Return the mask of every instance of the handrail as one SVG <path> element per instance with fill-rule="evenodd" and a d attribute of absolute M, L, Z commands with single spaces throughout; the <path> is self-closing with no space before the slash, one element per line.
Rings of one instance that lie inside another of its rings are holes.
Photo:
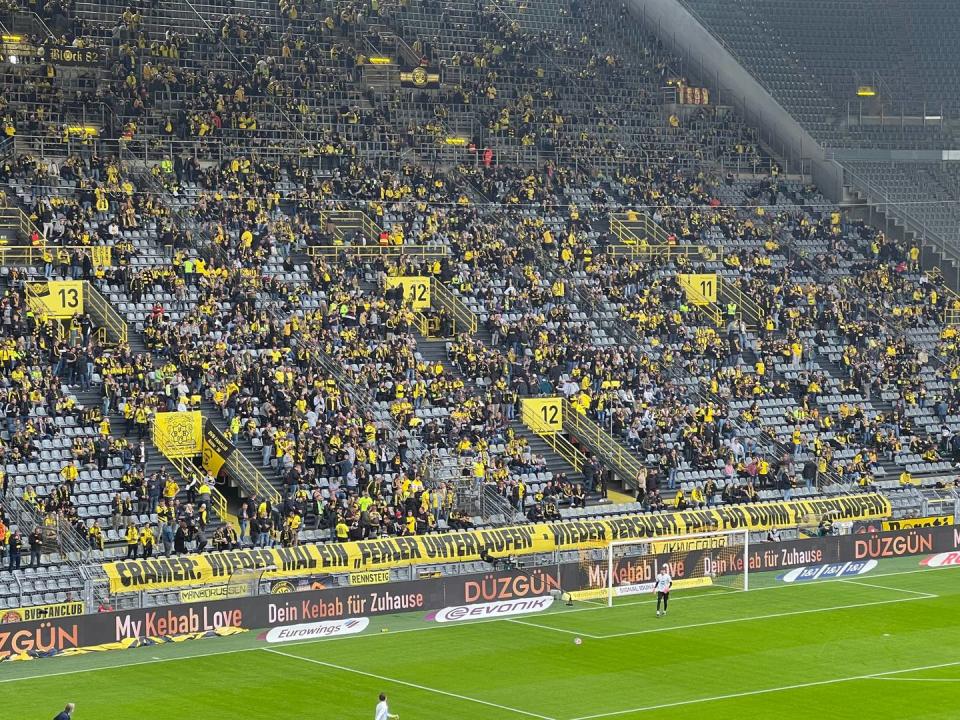
<path fill-rule="evenodd" d="M 492 483 L 485 483 L 482 488 L 479 505 L 480 515 L 488 520 L 497 515 L 504 516 L 507 522 L 512 522 L 516 520 L 519 511 L 511 505 L 507 498 L 499 493 L 496 485 Z"/>
<path fill-rule="evenodd" d="M 128 340 L 128 327 L 126 322 L 111 305 L 90 282 L 85 282 L 84 294 L 85 308 L 97 325 L 105 329 L 108 335 L 113 337 L 118 343 L 127 344 Z"/>
<path fill-rule="evenodd" d="M 944 293 L 947 297 L 947 303 L 945 304 L 943 321 L 945 325 L 953 326 L 960 325 L 960 295 L 949 286 L 943 285 L 942 288 L 945 292 Z"/>
<path fill-rule="evenodd" d="M 661 244 L 666 245 L 670 244 L 669 235 L 645 212 L 638 212 L 636 221 L 628 220 L 630 226 L 615 214 L 611 214 L 609 220 L 610 230 L 625 244 L 643 244 L 643 240 L 650 244 Z M 633 227 L 639 227 L 642 233 L 638 234 Z"/>
<path fill-rule="evenodd" d="M 144 182 L 148 189 L 156 195 L 165 199 L 165 205 L 171 213 L 181 224 L 185 228 L 192 228 L 195 232 L 195 248 L 201 250 L 201 244 L 209 251 L 211 257 L 226 265 L 227 259 L 225 251 L 215 243 L 209 233 L 203 225 L 186 217 L 177 204 L 169 201 L 173 199 L 171 193 L 158 181 L 151 168 L 146 161 L 133 160 L 133 155 L 128 152 L 124 146 L 120 145 L 118 149 L 120 158 L 129 163 L 131 169 L 141 165 L 140 177 Z M 129 158 L 124 156 L 129 154 Z"/>
<path fill-rule="evenodd" d="M 669 261 L 682 256 L 690 258 L 700 257 L 705 261 L 714 260 L 722 251 L 722 246 L 715 246 L 688 244 L 613 244 L 607 246 L 606 252 L 615 257 L 625 256 L 634 259 L 649 261 L 659 257 Z"/>
<path fill-rule="evenodd" d="M 348 231 L 358 230 L 365 241 L 374 244 L 378 243 L 383 229 L 362 210 L 331 210 L 321 213 L 321 224 L 333 224 L 333 234 L 335 239 L 342 242 Z"/>
<path fill-rule="evenodd" d="M 748 325 L 759 328 L 763 322 L 766 314 L 756 301 L 748 295 L 742 292 L 741 288 L 731 283 L 723 282 L 719 284 L 719 290 L 718 295 L 723 304 L 734 303 L 741 312 L 743 317 L 746 317 Z"/>
<path fill-rule="evenodd" d="M 540 425 L 540 420 L 526 403 L 521 403 L 521 419 L 524 425 L 544 441 L 576 471 L 581 472 L 587 459 L 583 452 L 569 441 L 562 433 L 554 432 L 543 432 L 537 429 Z"/>
<path fill-rule="evenodd" d="M 226 461 L 225 466 L 230 474 L 246 492 L 259 498 L 267 499 L 277 508 L 282 499 L 279 493 L 266 479 L 259 470 L 254 467 L 242 452 L 237 448 Z"/>
<path fill-rule="evenodd" d="M 0 246 L 0 265 L 13 266 L 27 266 L 44 263 L 44 252 L 49 249 L 51 253 L 55 251 L 66 251 L 71 253 L 75 251 L 109 251 L 112 247 L 104 245 L 77 245 L 55 246 L 12 245 L 8 246 Z M 112 266 L 112 252 L 110 265 L 103 263 L 94 256 L 94 265 Z"/>
<path fill-rule="evenodd" d="M 476 333 L 479 326 L 478 317 L 445 285 L 436 278 L 432 280 L 431 295 L 431 300 L 448 312 L 454 324 L 453 333 L 467 332 L 472 335 Z"/>
<path fill-rule="evenodd" d="M 33 522 L 33 527 L 40 527 L 46 536 L 52 530 L 63 562 L 76 567 L 82 563 L 69 557 L 69 553 L 76 553 L 82 557 L 90 551 L 78 538 L 73 527 L 70 523 L 63 523 L 60 515 L 55 513 L 47 513 L 36 508 L 29 506 L 17 492 L 12 492 L 0 500 L 0 505 L 4 505 L 18 526 L 23 525 L 24 519 L 28 519 Z M 20 527 L 21 533 L 25 536 L 33 529 Z M 48 519 L 53 520 L 52 524 L 48 523 Z"/>
<path fill-rule="evenodd" d="M 694 301 L 691 306 L 694 311 L 702 314 L 705 319 L 715 327 L 720 328 L 724 327 L 724 315 L 720 307 L 710 301 L 695 290 L 688 291 L 694 295 Z"/>
<path fill-rule="evenodd" d="M 174 447 L 179 444 L 167 435 L 154 420 L 152 424 L 152 440 L 154 445 L 164 457 L 177 471 L 184 480 L 190 482 L 199 471 L 188 458 L 168 455 L 162 448 L 167 447 Z M 236 523 L 229 512 L 226 498 L 215 487 L 211 487 L 211 503 L 213 511 L 225 522 Z"/>
<path fill-rule="evenodd" d="M 610 463 L 622 478 L 625 487 L 634 483 L 636 478 L 644 466 L 635 456 L 623 447 L 608 433 L 573 406 L 565 397 L 561 402 L 563 427 L 566 429 L 569 424 L 570 431 Z"/>
<path fill-rule="evenodd" d="M 319 362 L 323 368 L 335 381 L 340 388 L 347 393 L 351 400 L 366 417 L 375 418 L 375 413 L 373 405 L 374 399 L 368 388 L 364 386 L 359 386 L 343 374 L 341 366 L 334 362 L 332 358 L 322 351 L 317 354 Z M 394 433 L 390 433 L 384 441 L 388 450 L 396 450 L 397 446 Z M 391 414 L 388 420 L 399 435 L 399 430 Z"/>
<path fill-rule="evenodd" d="M 360 258 L 370 258 L 382 256 L 408 256 L 424 258 L 432 257 L 446 257 L 449 251 L 446 246 L 430 245 L 389 245 L 385 246 L 375 245 L 308 245 L 307 254 L 311 257 L 331 257 L 338 259 L 344 255 L 353 254 Z"/>
<path fill-rule="evenodd" d="M 40 237 L 42 234 L 36 225 L 24 211 L 15 205 L 3 203 L 0 207 L 0 226 L 12 228 L 17 228 L 20 237 L 28 242 L 34 232 Z"/>

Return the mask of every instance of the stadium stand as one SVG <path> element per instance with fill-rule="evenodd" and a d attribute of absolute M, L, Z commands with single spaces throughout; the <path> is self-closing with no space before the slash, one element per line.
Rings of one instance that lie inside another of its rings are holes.
<path fill-rule="evenodd" d="M 676 108 L 674 63 L 616 2 L 295 2 L 133 4 L 77 1 L 6 8 L 4 25 L 28 28 L 37 45 L 97 48 L 101 61 L 80 67 L 41 63 L 4 67 L 2 87 L 30 87 L 6 98 L 0 182 L 22 254 L 5 254 L 4 334 L 17 353 L 4 363 L 4 390 L 18 395 L 3 438 L 6 525 L 25 531 L 50 526 L 42 561 L 5 585 L 7 607 L 62 598 L 83 588 L 80 563 L 128 553 L 127 523 L 154 527 L 156 552 L 210 550 L 241 544 L 290 544 L 452 530 L 514 522 L 772 500 L 880 488 L 904 514 L 920 506 L 923 488 L 954 484 L 960 444 L 955 295 L 913 257 L 913 247 L 851 217 L 770 161 L 742 179 L 717 170 L 726 158 L 760 157 L 751 132 L 722 107 Z M 155 412 L 199 409 L 237 449 L 228 481 L 164 459 L 149 434 Z M 114 309 L 110 324 L 28 320 L 26 292 L 31 281 L 62 277 L 86 281 Z M 806 81 L 770 76 L 801 119 L 824 138 L 840 139 L 829 100 L 851 72 L 826 56 Z M 564 397 L 563 438 L 545 437 L 522 420 L 524 398 Z M 754 33 L 761 17 L 751 14 L 745 33 L 761 38 L 737 56 L 770 67 L 775 33 Z M 396 278 L 430 278 L 433 300 L 417 307 Z M 691 294 L 678 275 L 712 276 L 716 292 Z M 730 18 L 715 2 L 690 2 L 707 21 Z M 423 69 L 422 87 L 408 87 L 399 66 Z M 76 487 L 60 481 L 69 459 L 77 460 Z M 607 502 L 615 485 L 631 502 Z M 166 535 L 182 519 L 181 537 Z"/>
<path fill-rule="evenodd" d="M 957 33 L 950 6 L 938 0 L 926 0 L 908 5 L 894 2 L 877 3 L 849 0 L 800 5 L 783 0 L 682 0 L 702 24 L 723 41 L 737 59 L 819 141 L 828 147 L 881 148 L 905 149 L 952 146 L 955 135 L 950 125 L 942 121 L 956 116 L 956 103 L 948 89 L 956 86 L 956 75 L 946 51 Z M 877 94 L 864 99 L 856 94 L 860 87 L 869 87 Z M 937 120 L 923 123 L 924 114 Z"/>

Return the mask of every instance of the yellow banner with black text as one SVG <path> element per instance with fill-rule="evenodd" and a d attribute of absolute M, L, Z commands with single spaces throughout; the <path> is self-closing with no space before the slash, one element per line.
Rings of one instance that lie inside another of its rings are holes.
<path fill-rule="evenodd" d="M 80 601 L 69 601 L 65 602 L 9 609 L 0 611 L 0 623 L 15 623 L 39 620 L 49 620 L 65 617 L 78 616 L 84 614 L 84 603 Z"/>
<path fill-rule="evenodd" d="M 808 522 L 810 517 L 829 514 L 834 520 L 865 520 L 886 518 L 892 513 L 888 498 L 876 493 L 781 502 L 740 505 L 672 513 L 627 515 L 612 518 L 534 524 L 452 533 L 300 546 L 289 548 L 265 548 L 107 563 L 103 565 L 113 593 L 227 583 L 235 573 L 262 569 L 264 580 L 301 575 L 371 572 L 409 565 L 477 561 L 486 553 L 501 557 L 605 546 L 611 541 L 674 536 L 713 530 L 785 528 Z"/>
<path fill-rule="evenodd" d="M 214 424 L 211 420 L 205 419 L 203 427 L 202 440 L 202 466 L 212 477 L 217 477 L 221 469 L 233 453 L 236 448 Z"/>
<path fill-rule="evenodd" d="M 45 282 L 30 282 L 26 284 L 26 300 L 32 310 L 54 319 L 69 319 L 75 315 L 84 313 L 84 281 L 52 280 Z"/>
<path fill-rule="evenodd" d="M 933 516 L 910 518 L 905 518 L 886 521 L 882 523 L 882 527 L 883 531 L 903 530 L 906 529 L 936 527 L 946 526 L 955 524 L 953 516 L 947 515 L 941 516 Z"/>

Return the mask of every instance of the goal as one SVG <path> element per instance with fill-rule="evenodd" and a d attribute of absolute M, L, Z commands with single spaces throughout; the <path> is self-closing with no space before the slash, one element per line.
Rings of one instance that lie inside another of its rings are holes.
<path fill-rule="evenodd" d="M 749 530 L 732 530 L 611 542 L 607 547 L 607 603 L 612 607 L 614 598 L 652 592 L 654 579 L 665 565 L 673 577 L 673 589 L 720 587 L 745 591 L 749 589 Z"/>

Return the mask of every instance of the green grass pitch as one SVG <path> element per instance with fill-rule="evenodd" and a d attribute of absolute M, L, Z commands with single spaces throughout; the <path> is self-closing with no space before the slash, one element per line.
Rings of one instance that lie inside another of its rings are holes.
<path fill-rule="evenodd" d="M 77 703 L 75 720 L 222 718 L 369 720 L 379 692 L 387 692 L 392 710 L 404 720 L 570 720 L 664 718 L 834 718 L 859 716 L 879 720 L 957 718 L 960 706 L 960 569 L 921 569 L 917 558 L 885 561 L 871 573 L 850 579 L 788 585 L 755 575 L 756 589 L 746 593 L 715 589 L 674 593 L 668 617 L 656 618 L 650 596 L 627 598 L 610 609 L 599 603 L 556 604 L 549 612 L 492 621 L 442 625 L 424 621 L 423 613 L 375 619 L 363 635 L 308 642 L 266 645 L 252 632 L 226 638 L 75 657 L 0 665 L 0 716 L 14 720 L 49 720 L 68 700 Z"/>

